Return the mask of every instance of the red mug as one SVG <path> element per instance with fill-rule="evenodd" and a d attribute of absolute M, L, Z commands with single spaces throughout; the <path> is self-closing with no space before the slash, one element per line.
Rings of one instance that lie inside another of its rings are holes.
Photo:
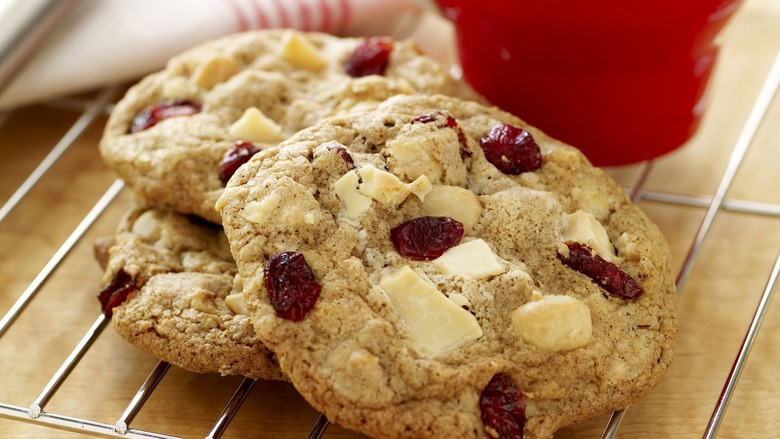
<path fill-rule="evenodd" d="M 483 0 L 436 0 L 443 12 L 455 25 L 464 78 L 490 102 L 520 117 L 551 135 L 580 149 L 597 166 L 624 165 L 658 157 L 683 145 L 697 130 L 705 105 L 705 88 L 713 68 L 718 50 L 714 38 L 738 6 L 740 0 L 662 0 L 637 2 L 622 0 Z"/>

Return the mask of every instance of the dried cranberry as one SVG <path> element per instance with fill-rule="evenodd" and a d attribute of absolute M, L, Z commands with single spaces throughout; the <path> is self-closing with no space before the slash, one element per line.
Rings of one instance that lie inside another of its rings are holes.
<path fill-rule="evenodd" d="M 241 165 L 245 163 L 254 155 L 261 150 L 249 142 L 242 141 L 234 144 L 226 154 L 220 165 L 219 177 L 224 187 L 229 180 Z"/>
<path fill-rule="evenodd" d="M 123 269 L 120 269 L 112 278 L 108 284 L 99 291 L 98 298 L 101 304 L 103 314 L 108 318 L 112 317 L 113 312 L 113 308 L 124 302 L 130 294 L 138 290 L 138 287 L 134 278 Z"/>
<path fill-rule="evenodd" d="M 458 125 L 456 119 L 450 115 L 446 115 L 439 111 L 431 113 L 417 116 L 411 119 L 409 123 L 412 124 L 420 123 L 425 124 L 432 123 L 444 117 L 444 124 L 442 125 L 451 128 L 456 128 Z"/>
<path fill-rule="evenodd" d="M 626 299 L 631 299 L 639 296 L 645 291 L 626 273 L 614 264 L 603 259 L 589 247 L 583 244 L 567 240 L 566 244 L 569 249 L 569 256 L 564 256 L 559 253 L 558 257 L 565 265 L 587 276 L 607 291 L 620 297 Z"/>
<path fill-rule="evenodd" d="M 467 144 L 464 132 L 460 127 L 456 119 L 450 115 L 446 115 L 444 123 L 441 127 L 448 127 L 456 130 L 461 149 L 465 151 L 467 148 Z M 409 124 L 421 123 L 425 124 L 434 122 L 439 119 L 445 116 L 443 112 L 434 112 L 428 114 L 417 116 L 410 120 Z"/>
<path fill-rule="evenodd" d="M 500 439 L 522 439 L 526 420 L 525 413 L 527 398 L 507 375 L 498 372 L 490 381 L 480 394 L 480 408 L 482 421 L 489 436 Z"/>
<path fill-rule="evenodd" d="M 186 99 L 178 99 L 173 101 L 160 103 L 147 107 L 135 116 L 129 128 L 129 133 L 133 133 L 147 129 L 155 125 L 162 120 L 173 117 L 192 115 L 201 112 L 202 105 Z"/>
<path fill-rule="evenodd" d="M 328 151 L 334 151 L 339 157 L 343 159 L 346 164 L 349 171 L 356 169 L 354 162 L 352 157 L 346 149 L 342 147 L 328 147 Z"/>
<path fill-rule="evenodd" d="M 488 161 L 505 174 L 516 175 L 538 169 L 542 164 L 542 158 L 540 149 L 530 134 L 526 130 L 505 124 L 498 124 L 491 128 L 487 135 L 479 141 Z"/>
<path fill-rule="evenodd" d="M 464 232 L 463 224 L 449 217 L 440 217 L 424 216 L 403 223 L 391 230 L 390 237 L 397 251 L 403 256 L 413 260 L 430 260 L 438 258 L 446 251 L 459 243 Z"/>
<path fill-rule="evenodd" d="M 306 262 L 304 257 L 301 253 L 293 252 L 282 252 L 270 258 L 265 267 L 264 273 L 265 279 L 265 285 L 268 291 L 271 303 L 279 317 L 293 321 L 301 321 L 314 306 L 319 296 L 321 287 L 316 281 L 315 276 Z"/>
<path fill-rule="evenodd" d="M 389 58 L 393 48 L 393 40 L 389 38 L 375 37 L 366 40 L 357 47 L 346 61 L 344 68 L 346 73 L 353 77 L 361 77 L 374 74 L 383 75 L 389 63 Z"/>

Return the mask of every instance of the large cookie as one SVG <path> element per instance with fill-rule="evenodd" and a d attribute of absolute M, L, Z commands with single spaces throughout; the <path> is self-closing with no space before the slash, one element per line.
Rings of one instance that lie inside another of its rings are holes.
<path fill-rule="evenodd" d="M 621 188 L 600 170 L 592 167 L 581 153 L 497 109 L 444 97 L 399 96 L 384 102 L 376 111 L 332 118 L 299 133 L 275 150 L 262 152 L 236 173 L 217 204 L 244 284 L 244 294 L 258 337 L 278 355 L 280 366 L 307 400 L 337 423 L 376 437 L 504 437 L 548 438 L 563 426 L 630 405 L 657 384 L 672 361 L 676 331 L 675 297 L 668 248 L 657 227 L 628 199 Z"/>
<path fill-rule="evenodd" d="M 232 295 L 241 285 L 222 228 L 197 218 L 154 209 L 137 208 L 126 214 L 108 251 L 102 295 L 105 312 L 112 316 L 112 324 L 120 335 L 134 345 L 153 356 L 190 371 L 228 375 L 241 375 L 265 379 L 283 379 L 274 355 L 258 341 L 240 296 Z"/>
<path fill-rule="evenodd" d="M 395 94 L 426 93 L 461 94 L 470 92 L 461 84 L 456 83 L 440 65 L 423 55 L 412 40 L 340 38 L 320 33 L 303 33 L 290 30 L 264 30 L 234 35 L 206 43 L 171 59 L 164 70 L 150 75 L 131 88 L 115 107 L 106 126 L 100 149 L 105 162 L 118 173 L 147 205 L 200 216 L 214 222 L 221 221 L 214 204 L 230 174 L 252 151 L 274 145 L 301 129 L 319 121 L 324 117 L 358 108 L 369 108 Z"/>

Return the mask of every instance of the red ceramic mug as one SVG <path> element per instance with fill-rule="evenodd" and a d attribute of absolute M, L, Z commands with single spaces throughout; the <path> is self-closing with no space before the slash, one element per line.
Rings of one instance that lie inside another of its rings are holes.
<path fill-rule="evenodd" d="M 455 24 L 464 78 L 480 93 L 495 105 L 515 114 L 556 138 L 580 148 L 595 165 L 606 166 L 627 164 L 657 157 L 682 145 L 696 132 L 705 106 L 704 91 L 718 53 L 714 39 L 738 5 L 739 0 L 660 0 L 639 2 L 623 0 L 436 0 L 445 15 Z"/>

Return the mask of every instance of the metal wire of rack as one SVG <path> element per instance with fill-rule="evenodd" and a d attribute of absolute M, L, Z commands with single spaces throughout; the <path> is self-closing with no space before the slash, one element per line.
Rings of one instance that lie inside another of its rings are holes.
<path fill-rule="evenodd" d="M 645 201 L 706 210 L 703 219 L 679 270 L 677 280 L 679 294 L 694 267 L 714 222 L 724 212 L 746 213 L 780 219 L 780 205 L 762 203 L 726 198 L 732 182 L 745 157 L 780 86 L 780 54 L 778 54 L 739 137 L 714 195 L 710 197 L 647 190 L 646 183 L 654 168 L 653 161 L 641 165 L 627 191 L 635 202 Z M 156 364 L 113 424 L 46 410 L 48 404 L 100 336 L 110 321 L 100 313 L 95 320 L 28 407 L 0 402 L 0 417 L 56 429 L 106 437 L 139 438 L 175 438 L 179 436 L 132 427 L 132 423 L 171 368 L 164 361 Z M 79 117 L 39 165 L 0 208 L 0 226 L 83 132 L 111 109 L 111 101 L 118 91 L 115 87 L 107 87 L 88 100 L 60 100 L 48 104 L 80 113 Z M 0 321 L 0 342 L 34 300 L 45 284 L 94 224 L 123 191 L 124 184 L 117 179 L 107 190 L 49 260 Z M 780 274 L 780 255 L 769 274 L 759 302 L 714 407 L 704 434 L 705 439 L 715 437 L 767 311 Z M 205 437 L 218 438 L 222 436 L 257 383 L 246 377 L 237 386 Z M 615 438 L 626 410 L 613 413 L 603 432 L 602 438 Z M 317 439 L 324 434 L 330 423 L 320 414 L 311 427 L 308 438 Z"/>

